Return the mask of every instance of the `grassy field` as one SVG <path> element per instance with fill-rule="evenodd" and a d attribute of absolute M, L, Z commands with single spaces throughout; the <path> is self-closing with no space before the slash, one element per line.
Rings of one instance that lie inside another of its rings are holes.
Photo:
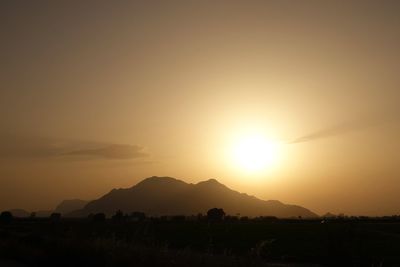
<path fill-rule="evenodd" d="M 400 221 L 359 220 L 330 221 L 322 223 L 318 220 L 231 221 L 217 222 L 197 221 L 148 219 L 142 222 L 130 222 L 107 220 L 103 222 L 94 222 L 87 219 L 62 219 L 58 221 L 52 221 L 48 219 L 15 219 L 11 222 L 0 224 L 0 259 L 30 266 L 400 266 Z"/>

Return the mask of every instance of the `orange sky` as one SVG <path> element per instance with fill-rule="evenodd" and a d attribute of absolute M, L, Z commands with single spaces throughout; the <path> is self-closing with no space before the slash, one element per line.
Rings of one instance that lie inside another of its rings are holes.
<path fill-rule="evenodd" d="M 70 198 L 95 199 L 115 187 L 128 187 L 149 176 L 172 176 L 193 183 L 214 177 L 231 188 L 265 199 L 275 199 L 304 206 L 320 214 L 327 212 L 370 215 L 399 214 L 398 194 L 400 190 L 399 91 L 400 4 L 395 1 L 262 1 L 115 1 L 37 1 L 33 2 L 1 1 L 0 6 L 0 178 L 0 208 L 51 209 L 61 200 Z M 283 142 L 278 163 L 256 173 L 246 173 L 238 170 L 229 155 L 235 135 L 249 129 Z M 292 144 L 285 143 L 316 132 L 333 133 L 318 139 Z"/>

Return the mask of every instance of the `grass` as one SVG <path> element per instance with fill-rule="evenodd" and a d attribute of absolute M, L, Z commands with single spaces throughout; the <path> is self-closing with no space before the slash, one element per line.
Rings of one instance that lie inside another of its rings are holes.
<path fill-rule="evenodd" d="M 334 221 L 322 224 L 318 221 L 286 220 L 279 220 L 268 222 L 261 222 L 252 220 L 211 223 L 204 221 L 175 221 L 149 220 L 142 222 L 117 222 L 110 220 L 103 222 L 95 222 L 85 219 L 63 219 L 58 222 L 43 219 L 25 220 L 19 219 L 7 224 L 0 224 L 0 258 L 20 262 L 30 266 L 297 266 L 301 264 L 308 266 L 312 265 L 335 266 L 400 266 L 400 221 Z"/>

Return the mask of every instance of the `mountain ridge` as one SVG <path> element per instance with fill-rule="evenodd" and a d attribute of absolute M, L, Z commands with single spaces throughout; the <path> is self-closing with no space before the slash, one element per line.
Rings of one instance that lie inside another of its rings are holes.
<path fill-rule="evenodd" d="M 89 201 L 78 199 L 68 199 L 60 202 L 56 207 L 54 211 L 54 212 L 59 213 L 63 215 L 67 214 L 76 210 L 79 209 L 83 208 Z"/>
<path fill-rule="evenodd" d="M 227 214 L 253 217 L 260 216 L 274 216 L 282 218 L 297 217 L 309 218 L 318 217 L 318 215 L 303 207 L 296 205 L 291 205 L 285 204 L 277 200 L 262 200 L 250 195 L 233 190 L 214 179 L 199 182 L 195 184 L 186 182 L 172 177 L 164 177 L 152 176 L 141 181 L 129 188 L 112 189 L 112 190 L 98 199 L 89 202 L 82 209 L 69 213 L 68 216 L 75 217 L 87 216 L 92 213 L 102 212 L 109 216 L 113 215 L 117 209 L 126 212 L 142 211 L 151 216 L 172 215 L 192 215 L 200 213 L 206 213 L 208 209 L 215 207 L 223 208 Z"/>

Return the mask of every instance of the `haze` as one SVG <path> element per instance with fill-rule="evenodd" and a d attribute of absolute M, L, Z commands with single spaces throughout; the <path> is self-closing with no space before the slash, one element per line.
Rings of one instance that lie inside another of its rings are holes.
<path fill-rule="evenodd" d="M 80 1 L 10 1 L 0 2 L 0 209 L 21 208 L 32 210 L 50 209 L 65 198 L 94 199 L 115 188 L 130 187 L 144 178 L 155 175 L 176 177 L 190 183 L 214 178 L 234 189 L 265 199 L 275 199 L 304 206 L 321 215 L 327 212 L 355 215 L 390 215 L 399 213 L 400 169 L 400 123 L 400 77 L 398 73 L 400 66 L 400 3 L 396 1 Z M 229 155 L 234 138 L 246 132 L 258 132 L 282 144 L 276 164 L 254 173 L 238 170 Z"/>

